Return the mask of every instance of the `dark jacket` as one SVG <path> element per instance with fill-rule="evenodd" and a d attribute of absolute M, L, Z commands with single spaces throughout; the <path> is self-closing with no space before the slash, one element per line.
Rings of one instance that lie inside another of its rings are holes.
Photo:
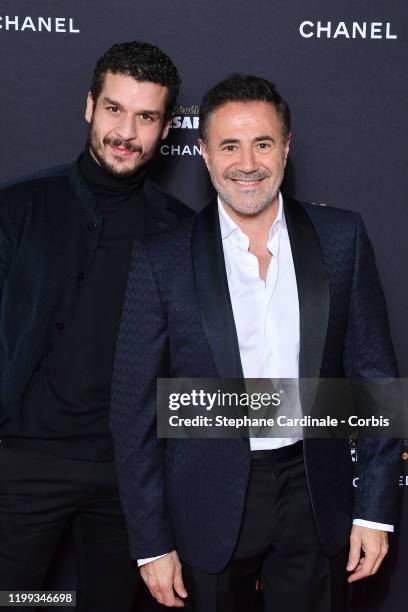
<path fill-rule="evenodd" d="M 241 378 L 242 369 L 225 268 L 217 208 L 216 203 L 172 230 L 134 246 L 118 344 L 112 387 L 112 425 L 121 496 L 127 521 L 132 557 L 144 558 L 158 555 L 176 548 L 184 562 L 208 572 L 220 572 L 231 558 L 240 528 L 249 475 L 251 457 L 248 439 L 157 439 L 155 425 L 156 401 L 156 377 L 195 378 Z M 370 243 L 359 215 L 338 209 L 309 205 L 286 199 L 284 205 L 297 282 L 300 314 L 300 378 L 395 377 L 397 370 L 387 322 L 387 314 Z M 348 441 L 344 439 L 305 439 L 304 454 L 309 490 L 322 546 L 328 555 L 336 554 L 348 541 L 352 517 L 384 523 L 394 523 L 401 451 L 399 441 L 367 440 L 359 443 L 360 482 L 353 501 L 352 466 Z"/>
<path fill-rule="evenodd" d="M 17 408 L 34 372 L 51 349 L 67 323 L 73 315 L 80 291 L 81 282 L 90 269 L 104 220 L 96 210 L 96 202 L 79 172 L 77 162 L 44 171 L 30 178 L 4 187 L 0 192 L 0 424 L 6 420 Z M 146 233 L 176 224 L 178 220 L 194 213 L 147 178 L 144 189 L 148 205 L 145 216 Z"/>

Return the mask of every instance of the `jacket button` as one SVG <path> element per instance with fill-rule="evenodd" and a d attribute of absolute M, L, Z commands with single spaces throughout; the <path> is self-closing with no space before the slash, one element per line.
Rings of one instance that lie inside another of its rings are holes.
<path fill-rule="evenodd" d="M 98 226 L 97 222 L 93 221 L 89 222 L 88 226 L 88 230 L 93 231 L 91 230 L 96 230 Z"/>
<path fill-rule="evenodd" d="M 65 325 L 64 321 L 57 321 L 56 324 L 57 329 L 59 330 L 63 330 L 65 326 Z"/>
<path fill-rule="evenodd" d="M 76 278 L 81 281 L 82 280 L 84 279 L 84 274 L 82 271 L 76 274 Z"/>

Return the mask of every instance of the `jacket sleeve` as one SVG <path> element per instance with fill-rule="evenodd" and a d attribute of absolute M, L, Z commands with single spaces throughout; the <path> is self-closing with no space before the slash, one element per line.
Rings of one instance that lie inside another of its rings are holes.
<path fill-rule="evenodd" d="M 377 269 L 373 250 L 361 217 L 357 215 L 355 242 L 355 263 L 344 357 L 345 372 L 347 377 L 355 379 L 392 379 L 398 377 L 398 371 L 390 334 L 386 305 Z M 401 470 L 402 441 L 398 439 L 374 438 L 357 439 L 357 474 L 359 478 L 354 501 L 353 518 L 394 525 L 397 515 L 399 490 L 398 481 Z M 381 406 L 385 417 L 388 409 L 395 410 L 394 406 Z"/>
<path fill-rule="evenodd" d="M 4 336 L 4 331 L 1 324 L 5 325 L 2 321 L 3 303 L 3 298 L 7 277 L 11 268 L 12 254 L 12 245 L 6 231 L 6 223 L 3 203 L 0 195 L 0 377 L 2 371 L 4 371 L 5 352 L 6 350 Z M 0 395 L 0 427 L 8 417 L 3 407 Z"/>
<path fill-rule="evenodd" d="M 3 203 L 0 195 L 0 321 L 1 323 L 2 302 L 5 283 L 11 265 L 12 249 L 11 243 L 6 231 L 6 223 Z"/>
<path fill-rule="evenodd" d="M 128 283 L 117 344 L 112 386 L 112 400 L 111 423 L 120 493 L 127 524 L 131 557 L 137 559 L 161 555 L 175 549 L 170 523 L 166 507 L 165 440 L 156 438 L 156 414 L 157 378 L 168 375 L 168 337 L 166 313 L 146 250 L 140 242 L 136 242 L 133 249 L 128 279 Z"/>

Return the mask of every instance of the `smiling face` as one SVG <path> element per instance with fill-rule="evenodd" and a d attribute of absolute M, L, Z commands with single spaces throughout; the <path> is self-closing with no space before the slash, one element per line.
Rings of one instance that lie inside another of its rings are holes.
<path fill-rule="evenodd" d="M 228 102 L 213 111 L 208 121 L 206 142 L 200 141 L 203 156 L 213 183 L 224 205 L 243 216 L 256 215 L 277 201 L 277 195 L 283 178 L 289 147 L 290 138 L 284 141 L 282 133 L 282 126 L 273 104 L 262 101 L 251 101 L 249 102 Z"/>
<path fill-rule="evenodd" d="M 145 81 L 138 81 L 130 76 L 108 72 L 105 76 L 103 88 L 95 103 L 92 96 L 88 94 L 85 118 L 90 124 L 90 151 L 95 160 L 113 175 L 118 176 L 129 176 L 153 157 L 162 139 L 166 138 L 169 128 L 169 122 L 164 122 L 166 102 L 168 92 L 167 88 L 159 84 Z"/>

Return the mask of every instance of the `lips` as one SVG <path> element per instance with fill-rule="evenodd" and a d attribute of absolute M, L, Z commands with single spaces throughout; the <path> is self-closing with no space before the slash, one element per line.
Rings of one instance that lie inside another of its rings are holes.
<path fill-rule="evenodd" d="M 130 150 L 123 147 L 121 147 L 110 145 L 111 148 L 115 155 L 117 155 L 123 157 L 128 157 L 133 156 L 135 152 Z"/>
<path fill-rule="evenodd" d="M 230 179 L 236 184 L 243 187 L 253 187 L 258 185 L 263 179 L 264 178 L 262 178 L 258 179 L 245 180 L 239 179 Z"/>

